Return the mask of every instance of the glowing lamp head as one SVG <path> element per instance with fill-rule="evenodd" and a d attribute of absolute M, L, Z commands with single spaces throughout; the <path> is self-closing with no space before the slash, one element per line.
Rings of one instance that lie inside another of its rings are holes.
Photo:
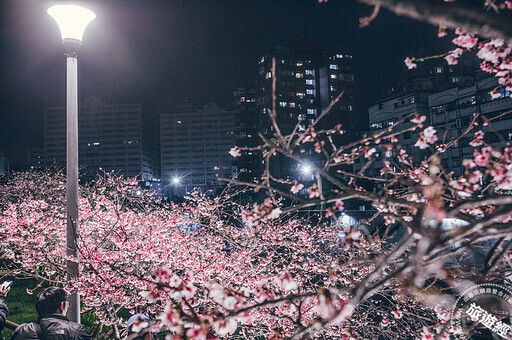
<path fill-rule="evenodd" d="M 179 184 L 180 180 L 178 177 L 174 177 L 172 181 L 174 185 L 175 184 Z"/>
<path fill-rule="evenodd" d="M 57 23 L 61 32 L 62 40 L 72 39 L 81 42 L 82 40 L 83 34 L 88 24 L 96 18 L 96 16 L 94 12 L 86 8 L 75 5 L 56 5 L 49 8 L 47 12 Z"/>

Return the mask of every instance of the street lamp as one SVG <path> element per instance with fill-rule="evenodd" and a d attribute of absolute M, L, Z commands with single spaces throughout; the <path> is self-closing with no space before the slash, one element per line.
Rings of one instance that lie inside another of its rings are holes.
<path fill-rule="evenodd" d="M 67 132 L 66 176 L 67 180 L 67 256 L 77 258 L 76 242 L 79 228 L 78 223 L 78 108 L 77 55 L 85 28 L 96 16 L 91 10 L 75 5 L 57 5 L 49 8 L 47 12 L 58 24 L 66 51 L 67 63 L 67 94 L 66 98 Z M 68 297 L 69 307 L 67 315 L 70 320 L 75 322 L 80 323 L 80 297 L 75 291 Z M 79 277 L 78 263 L 67 260 L 67 270 L 68 280 Z"/>

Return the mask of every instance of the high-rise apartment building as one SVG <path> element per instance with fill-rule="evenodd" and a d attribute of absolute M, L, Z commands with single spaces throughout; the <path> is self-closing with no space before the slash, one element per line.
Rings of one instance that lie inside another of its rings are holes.
<path fill-rule="evenodd" d="M 90 98 L 79 106 L 78 122 L 79 126 L 79 135 L 78 142 L 80 175 L 85 178 L 94 178 L 99 171 L 112 171 L 127 177 L 137 177 L 141 180 L 147 181 L 153 179 L 152 153 L 156 152 L 154 140 L 150 137 L 155 135 L 155 126 L 151 126 L 151 118 L 144 116 L 141 104 L 137 103 L 129 104 L 107 104 L 96 98 Z M 44 110 L 44 149 L 45 167 L 53 166 L 66 167 L 66 110 L 62 107 L 57 108 L 48 108 Z"/>
<path fill-rule="evenodd" d="M 352 63 L 352 56 L 348 54 L 326 54 L 314 49 L 296 49 L 276 47 L 272 52 L 260 58 L 258 66 L 258 80 L 256 94 L 257 107 L 262 117 L 268 117 L 267 110 L 272 107 L 272 60 L 276 59 L 276 110 L 278 120 L 283 133 L 290 133 L 299 121 L 299 131 L 304 131 L 307 127 L 333 99 L 343 92 L 343 96 L 326 118 L 332 123 L 350 125 L 356 115 L 353 90 L 355 78 Z M 262 123 L 270 126 L 268 122 Z"/>
<path fill-rule="evenodd" d="M 276 47 L 269 53 L 259 59 L 255 96 L 256 100 L 256 116 L 258 120 L 258 130 L 262 135 L 270 137 L 275 132 L 268 114 L 272 107 L 273 85 L 272 64 L 274 59 L 276 64 L 275 74 L 276 80 L 275 94 L 276 98 L 276 120 L 282 133 L 287 135 L 296 129 L 298 133 L 305 131 L 339 94 L 344 93 L 339 101 L 322 120 L 317 128 L 332 128 L 338 124 L 342 124 L 347 129 L 353 128 L 358 120 L 354 97 L 354 88 L 355 78 L 351 55 L 344 53 L 322 53 L 317 47 L 304 45 L 292 48 Z M 275 157 L 272 165 L 273 175 L 280 178 L 300 176 L 299 165 L 283 157 Z M 310 163 L 320 163 L 318 155 L 310 149 L 305 151 Z M 259 171 L 256 167 L 253 171 Z"/>
<path fill-rule="evenodd" d="M 227 110 L 209 102 L 205 107 L 195 109 L 190 105 L 182 105 L 173 112 L 160 114 L 160 137 L 162 181 L 164 196 L 170 197 L 177 196 L 183 196 L 194 188 L 198 188 L 205 192 L 214 193 L 228 183 L 221 178 L 230 179 L 236 174 L 233 158 L 229 153 L 230 149 L 235 145 L 234 111 Z"/>
<path fill-rule="evenodd" d="M 262 142 L 259 136 L 260 116 L 257 112 L 256 101 L 256 91 L 254 86 L 239 87 L 234 93 L 234 103 L 237 110 L 235 117 L 235 142 L 237 146 L 250 147 L 254 148 L 261 144 Z M 261 170 L 261 153 L 257 150 L 243 150 L 240 157 L 236 157 L 236 165 L 238 169 L 237 181 L 241 182 L 254 182 L 258 181 Z"/>

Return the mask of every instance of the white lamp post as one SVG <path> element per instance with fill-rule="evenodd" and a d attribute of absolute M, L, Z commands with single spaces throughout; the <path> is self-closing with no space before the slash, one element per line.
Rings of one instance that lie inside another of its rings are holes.
<path fill-rule="evenodd" d="M 66 109 L 67 117 L 67 153 L 66 157 L 67 161 L 66 167 L 67 185 L 67 257 L 77 257 L 76 242 L 78 235 L 78 134 L 78 109 L 77 52 L 81 44 L 82 37 L 86 27 L 96 16 L 91 10 L 75 5 L 56 5 L 48 9 L 47 12 L 57 23 L 60 29 L 64 46 L 65 46 L 67 59 L 67 101 Z M 73 293 L 68 297 L 69 307 L 67 317 L 72 321 L 80 323 L 80 298 L 77 293 Z M 67 267 L 68 280 L 78 277 L 79 273 L 78 267 L 78 263 L 67 260 Z"/>

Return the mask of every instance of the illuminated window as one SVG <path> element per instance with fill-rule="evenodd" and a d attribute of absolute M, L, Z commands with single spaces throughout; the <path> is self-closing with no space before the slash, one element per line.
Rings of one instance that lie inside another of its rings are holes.
<path fill-rule="evenodd" d="M 286 107 L 287 106 L 287 102 L 279 102 L 279 105 L 282 107 Z"/>
<path fill-rule="evenodd" d="M 331 74 L 330 77 L 332 79 L 337 79 L 337 75 L 335 74 Z"/>
<path fill-rule="evenodd" d="M 303 114 L 299 114 L 298 116 L 298 120 L 301 121 L 306 119 L 305 115 Z"/>
<path fill-rule="evenodd" d="M 370 129 L 382 129 L 383 127 L 383 123 L 381 122 L 378 122 L 370 124 Z"/>
<path fill-rule="evenodd" d="M 316 109 L 307 109 L 307 113 L 310 114 L 314 114 L 312 115 L 316 114 Z"/>
<path fill-rule="evenodd" d="M 338 65 L 334 64 L 330 64 L 330 69 L 335 70 L 339 69 L 338 68 Z"/>
<path fill-rule="evenodd" d="M 303 66 L 303 62 L 301 61 L 297 61 L 296 66 L 301 67 L 299 66 Z"/>
<path fill-rule="evenodd" d="M 330 86 L 330 91 L 336 91 L 336 90 L 335 86 L 330 85 L 332 86 Z"/>
<path fill-rule="evenodd" d="M 305 130 L 305 125 L 301 125 L 303 124 L 299 125 L 298 130 L 300 132 L 304 132 Z"/>
<path fill-rule="evenodd" d="M 305 74 L 308 75 L 313 75 L 313 70 L 305 70 Z"/>
<path fill-rule="evenodd" d="M 343 55 L 341 54 L 336 54 L 336 58 L 341 59 L 343 58 Z"/>
<path fill-rule="evenodd" d="M 296 94 L 298 98 L 302 98 L 306 95 L 304 93 L 300 92 L 299 92 Z"/>
<path fill-rule="evenodd" d="M 314 85 L 314 80 L 312 79 L 306 79 L 306 84 L 309 85 Z"/>
<path fill-rule="evenodd" d="M 294 108 L 295 108 L 295 103 L 294 102 L 290 102 L 289 105 L 289 107 Z"/>
<path fill-rule="evenodd" d="M 312 89 L 306 89 L 306 94 L 307 94 L 309 95 L 314 94 L 314 90 Z"/>
<path fill-rule="evenodd" d="M 268 79 L 272 77 L 272 75 L 270 71 L 266 73 L 266 79 Z"/>
<path fill-rule="evenodd" d="M 303 78 L 303 73 L 297 72 L 295 75 L 295 77 L 299 79 L 299 78 Z"/>

